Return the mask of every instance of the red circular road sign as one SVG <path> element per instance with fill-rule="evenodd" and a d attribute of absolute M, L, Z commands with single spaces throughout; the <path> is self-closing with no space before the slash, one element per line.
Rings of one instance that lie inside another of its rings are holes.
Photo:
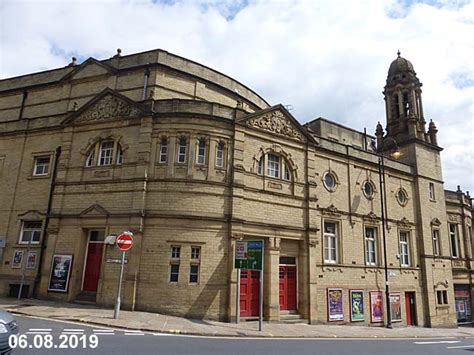
<path fill-rule="evenodd" d="M 130 250 L 133 245 L 133 234 L 129 232 L 124 232 L 118 236 L 116 242 L 117 245 L 120 250 L 125 251 Z"/>

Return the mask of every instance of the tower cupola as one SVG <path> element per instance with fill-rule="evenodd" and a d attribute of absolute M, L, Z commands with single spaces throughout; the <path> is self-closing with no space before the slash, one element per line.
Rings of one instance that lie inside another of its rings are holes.
<path fill-rule="evenodd" d="M 387 136 L 391 136 L 400 144 L 409 140 L 416 139 L 428 141 L 425 125 L 426 123 L 424 119 L 421 92 L 421 88 L 422 84 L 417 77 L 412 63 L 408 60 L 402 57 L 398 50 L 397 57 L 391 64 L 389 68 L 386 83 L 383 94 L 384 94 L 386 105 L 387 127 L 386 125 Z"/>

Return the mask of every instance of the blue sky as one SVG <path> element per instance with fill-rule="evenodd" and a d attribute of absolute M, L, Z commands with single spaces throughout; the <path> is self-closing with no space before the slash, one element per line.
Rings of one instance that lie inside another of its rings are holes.
<path fill-rule="evenodd" d="M 439 143 L 446 149 L 442 152 L 445 186 L 450 189 L 460 188 L 474 192 L 474 48 L 473 43 L 474 23 L 474 1 L 318 0 L 293 0 L 181 1 L 177 0 L 141 1 L 22 1 L 3 0 L 0 4 L 0 78 L 66 66 L 75 55 L 80 63 L 91 56 L 99 59 L 110 58 L 120 47 L 124 54 L 160 48 L 204 64 L 229 75 L 249 86 L 273 104 L 293 105 L 292 113 L 301 123 L 322 116 L 348 126 L 373 133 L 377 122 L 386 120 L 382 93 L 388 68 L 398 49 L 412 62 L 423 85 L 423 100 L 426 119 L 433 119 L 439 128 Z"/>

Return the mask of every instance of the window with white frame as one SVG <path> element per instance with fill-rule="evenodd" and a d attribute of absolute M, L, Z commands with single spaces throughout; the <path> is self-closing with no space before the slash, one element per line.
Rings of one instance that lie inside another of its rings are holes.
<path fill-rule="evenodd" d="M 97 142 L 89 151 L 85 163 L 85 167 L 100 166 L 108 166 L 114 164 L 119 165 L 123 164 L 124 158 L 124 151 L 122 147 L 118 142 L 111 139 L 108 139 Z"/>
<path fill-rule="evenodd" d="M 201 249 L 197 246 L 191 246 L 191 261 L 190 266 L 189 283 L 192 284 L 197 284 L 199 281 L 200 258 L 200 256 Z"/>
<path fill-rule="evenodd" d="M 181 137 L 179 140 L 178 153 L 178 162 L 181 163 L 185 163 L 186 161 L 186 155 L 187 145 L 187 141 L 185 137 Z"/>
<path fill-rule="evenodd" d="M 180 246 L 171 246 L 171 253 L 169 281 L 171 283 L 177 283 L 179 280 L 180 258 L 180 254 L 181 248 Z"/>
<path fill-rule="evenodd" d="M 434 183 L 430 182 L 429 185 L 429 196 L 430 200 L 435 200 L 435 188 Z"/>
<path fill-rule="evenodd" d="M 29 243 L 33 244 L 37 244 L 40 242 L 42 227 L 42 222 L 40 221 L 23 221 L 22 226 L 20 237 L 20 241 L 18 241 L 22 244 Z"/>
<path fill-rule="evenodd" d="M 200 247 L 192 246 L 191 249 L 191 260 L 200 260 Z"/>
<path fill-rule="evenodd" d="M 218 143 L 216 149 L 216 167 L 220 168 L 224 167 L 224 144 L 222 143 Z"/>
<path fill-rule="evenodd" d="M 406 266 L 406 267 L 410 266 L 410 259 L 409 232 L 407 231 L 400 231 L 399 236 L 399 242 L 400 262 L 401 266 Z"/>
<path fill-rule="evenodd" d="M 376 254 L 376 228 L 372 227 L 366 227 L 365 230 L 365 240 L 366 260 L 366 264 L 369 265 L 375 265 L 377 260 Z"/>
<path fill-rule="evenodd" d="M 280 157 L 272 154 L 268 154 L 267 158 L 268 162 L 268 167 L 267 172 L 268 176 L 276 178 L 280 178 Z"/>
<path fill-rule="evenodd" d="M 459 258 L 460 256 L 459 248 L 458 237 L 457 225 L 455 224 L 450 223 L 449 226 L 450 241 L 451 245 L 451 249 L 452 257 L 455 258 Z"/>
<path fill-rule="evenodd" d="M 111 165 L 113 160 L 114 141 L 108 140 L 101 142 L 100 146 L 99 155 L 99 164 L 97 164 L 101 166 L 106 165 Z"/>
<path fill-rule="evenodd" d="M 44 176 L 49 174 L 50 166 L 50 156 L 38 156 L 34 158 L 34 163 L 33 176 Z"/>
<path fill-rule="evenodd" d="M 167 162 L 168 148 L 168 142 L 167 138 L 162 138 L 160 144 L 159 163 L 165 163 Z"/>
<path fill-rule="evenodd" d="M 333 222 L 324 222 L 324 261 L 327 263 L 338 263 L 338 252 L 337 247 L 338 249 L 337 230 L 337 224 Z"/>
<path fill-rule="evenodd" d="M 202 165 L 204 165 L 206 162 L 206 140 L 203 138 L 202 138 L 198 140 L 197 160 L 197 164 Z"/>
<path fill-rule="evenodd" d="M 441 254 L 440 249 L 440 230 L 438 229 L 433 229 L 432 232 L 433 250 L 433 255 L 437 256 Z"/>

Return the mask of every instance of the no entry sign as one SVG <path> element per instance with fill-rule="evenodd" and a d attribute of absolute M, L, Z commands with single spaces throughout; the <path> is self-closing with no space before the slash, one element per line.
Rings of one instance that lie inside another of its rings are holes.
<path fill-rule="evenodd" d="M 117 246 L 120 250 L 125 251 L 130 250 L 133 245 L 133 234 L 129 232 L 124 232 L 118 236 L 116 242 Z"/>

